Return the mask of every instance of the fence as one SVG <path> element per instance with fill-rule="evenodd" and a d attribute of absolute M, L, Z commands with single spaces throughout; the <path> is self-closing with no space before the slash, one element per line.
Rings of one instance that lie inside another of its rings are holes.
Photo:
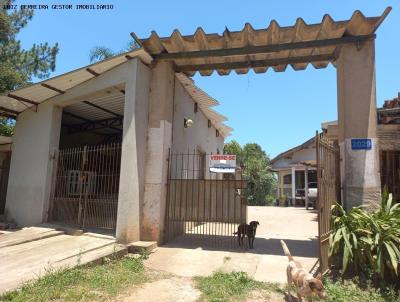
<path fill-rule="evenodd" d="M 169 167 L 165 236 L 166 242 L 183 235 L 185 240 L 189 240 L 203 246 L 207 245 L 218 246 L 231 246 L 235 245 L 233 233 L 237 230 L 238 225 L 246 222 L 247 208 L 244 192 L 247 183 L 241 179 L 241 170 L 239 169 L 233 174 L 210 173 L 208 169 L 208 155 L 204 153 L 194 152 L 190 153 L 170 154 Z"/>
<path fill-rule="evenodd" d="M 56 163 L 53 181 L 53 185 L 50 216 L 50 220 L 66 224 L 75 225 L 84 228 L 92 228 L 115 229 L 117 214 L 119 182 L 121 151 L 121 144 L 110 144 L 106 145 L 87 146 L 60 150 L 56 157 Z"/>

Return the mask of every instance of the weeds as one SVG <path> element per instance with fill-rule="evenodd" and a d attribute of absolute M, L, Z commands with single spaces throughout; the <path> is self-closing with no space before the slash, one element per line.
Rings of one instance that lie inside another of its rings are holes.
<path fill-rule="evenodd" d="M 316 301 L 333 302 L 367 302 L 399 302 L 400 298 L 393 288 L 388 287 L 379 289 L 375 288 L 370 284 L 366 285 L 365 288 L 361 288 L 358 283 L 351 281 L 333 281 L 330 279 L 325 279 L 324 283 L 328 296 L 326 300 L 321 300 L 316 297 Z"/>
<path fill-rule="evenodd" d="M 146 281 L 146 276 L 144 272 L 143 258 L 125 257 L 121 259 L 109 259 L 105 261 L 103 265 L 88 265 L 65 270 L 54 271 L 47 274 L 34 281 L 25 284 L 21 289 L 7 293 L 0 297 L 0 301 L 11 301 L 15 302 L 30 301 L 40 302 L 57 300 L 58 301 L 108 301 L 112 297 L 117 295 L 125 288 L 131 285 L 138 284 Z"/>
<path fill-rule="evenodd" d="M 196 287 L 202 292 L 200 299 L 200 301 L 218 302 L 239 301 L 244 300 L 249 293 L 253 290 L 263 291 L 267 295 L 269 291 L 274 291 L 278 289 L 278 285 L 261 282 L 255 280 L 251 278 L 244 272 L 232 272 L 230 273 L 216 272 L 212 275 L 207 277 L 197 277 L 194 279 Z"/>

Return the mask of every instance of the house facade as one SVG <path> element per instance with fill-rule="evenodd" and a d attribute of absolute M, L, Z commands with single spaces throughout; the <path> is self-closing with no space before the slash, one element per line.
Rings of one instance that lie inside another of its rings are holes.
<path fill-rule="evenodd" d="M 317 181 L 316 176 L 316 153 L 315 138 L 312 138 L 302 144 L 284 152 L 283 152 L 271 160 L 271 169 L 277 173 L 278 180 L 277 193 L 277 201 L 280 206 L 291 204 L 296 205 L 307 202 L 304 199 L 296 194 L 296 190 L 301 189 L 306 189 L 309 183 L 314 183 Z"/>
<path fill-rule="evenodd" d="M 200 89 L 187 76 L 173 72 L 172 65 L 166 62 L 150 66 L 151 58 L 140 48 L 114 57 L 12 92 L 0 97 L 0 106 L 7 107 L 8 114 L 15 114 L 17 121 L 13 139 L 9 181 L 5 208 L 9 217 L 21 226 L 52 222 L 111 229 L 115 233 L 119 242 L 126 243 L 139 240 L 153 240 L 159 242 L 163 240 L 169 161 L 169 154 L 196 150 L 205 154 L 222 152 L 225 137 L 230 133 L 231 129 L 222 123 L 226 118 L 209 108 L 219 103 Z"/>
<path fill-rule="evenodd" d="M 271 166 L 278 176 L 277 198 L 281 206 L 289 203 L 296 204 L 296 189 L 305 189 L 308 184 L 317 181 L 316 170 L 316 156 L 315 137 L 300 145 L 281 153 L 271 160 Z M 378 142 L 378 149 L 380 161 L 380 177 L 382 188 L 386 186 L 393 195 L 396 200 L 400 200 L 400 94 L 396 99 L 385 101 L 383 108 L 377 108 L 377 116 L 378 124 L 377 128 Z M 322 135 L 333 142 L 338 143 L 338 122 L 336 121 L 321 123 Z"/>

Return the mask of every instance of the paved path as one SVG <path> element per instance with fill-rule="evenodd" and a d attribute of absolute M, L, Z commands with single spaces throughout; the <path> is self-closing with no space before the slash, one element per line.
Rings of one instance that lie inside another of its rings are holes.
<path fill-rule="evenodd" d="M 16 232 L 0 235 L 0 294 L 13 289 L 17 288 L 27 281 L 36 278 L 42 274 L 49 270 L 70 267 L 95 261 L 115 253 L 121 254 L 126 253 L 126 248 L 115 244 L 115 240 L 107 236 L 88 234 L 77 236 L 66 235 L 61 231 L 46 227 L 29 227 Z"/>
<path fill-rule="evenodd" d="M 280 243 L 280 239 L 284 239 L 292 253 L 310 271 L 318 259 L 318 245 L 316 237 L 318 232 L 317 216 L 315 212 L 306 210 L 302 208 L 258 207 L 248 207 L 248 221 L 257 220 L 261 223 L 257 231 L 254 250 L 240 250 L 236 249 L 220 250 L 195 245 L 184 236 L 179 237 L 173 241 L 157 249 L 146 262 L 147 266 L 152 269 L 168 272 L 183 277 L 190 277 L 198 275 L 206 276 L 217 270 L 230 271 L 244 271 L 257 280 L 275 282 L 286 282 L 286 272 L 287 259 L 284 255 Z"/>

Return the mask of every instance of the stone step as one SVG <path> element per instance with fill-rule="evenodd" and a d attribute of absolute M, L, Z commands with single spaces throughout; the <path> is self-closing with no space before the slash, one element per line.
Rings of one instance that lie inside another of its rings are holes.
<path fill-rule="evenodd" d="M 40 225 L 42 227 L 46 227 L 55 229 L 59 231 L 61 231 L 68 235 L 75 236 L 79 236 L 85 233 L 84 232 L 82 229 L 75 228 L 70 226 L 59 224 L 49 223 L 45 223 Z"/>
<path fill-rule="evenodd" d="M 128 249 L 124 246 L 119 244 L 113 244 L 101 247 L 88 251 L 82 253 L 78 255 L 74 255 L 73 257 L 69 257 L 65 259 L 60 260 L 53 264 L 54 267 L 61 268 L 72 267 L 76 265 L 81 265 L 90 263 L 99 264 L 103 263 L 105 258 L 118 258 L 122 257 L 128 253 Z"/>
<path fill-rule="evenodd" d="M 0 248 L 17 245 L 29 242 L 35 241 L 60 235 L 65 233 L 62 231 L 58 231 L 53 228 L 33 227 L 29 227 L 21 230 L 6 234 L 1 235 L 0 240 Z"/>
<path fill-rule="evenodd" d="M 137 241 L 127 245 L 128 251 L 130 253 L 135 253 L 150 252 L 157 248 L 157 242 L 155 241 Z"/>

